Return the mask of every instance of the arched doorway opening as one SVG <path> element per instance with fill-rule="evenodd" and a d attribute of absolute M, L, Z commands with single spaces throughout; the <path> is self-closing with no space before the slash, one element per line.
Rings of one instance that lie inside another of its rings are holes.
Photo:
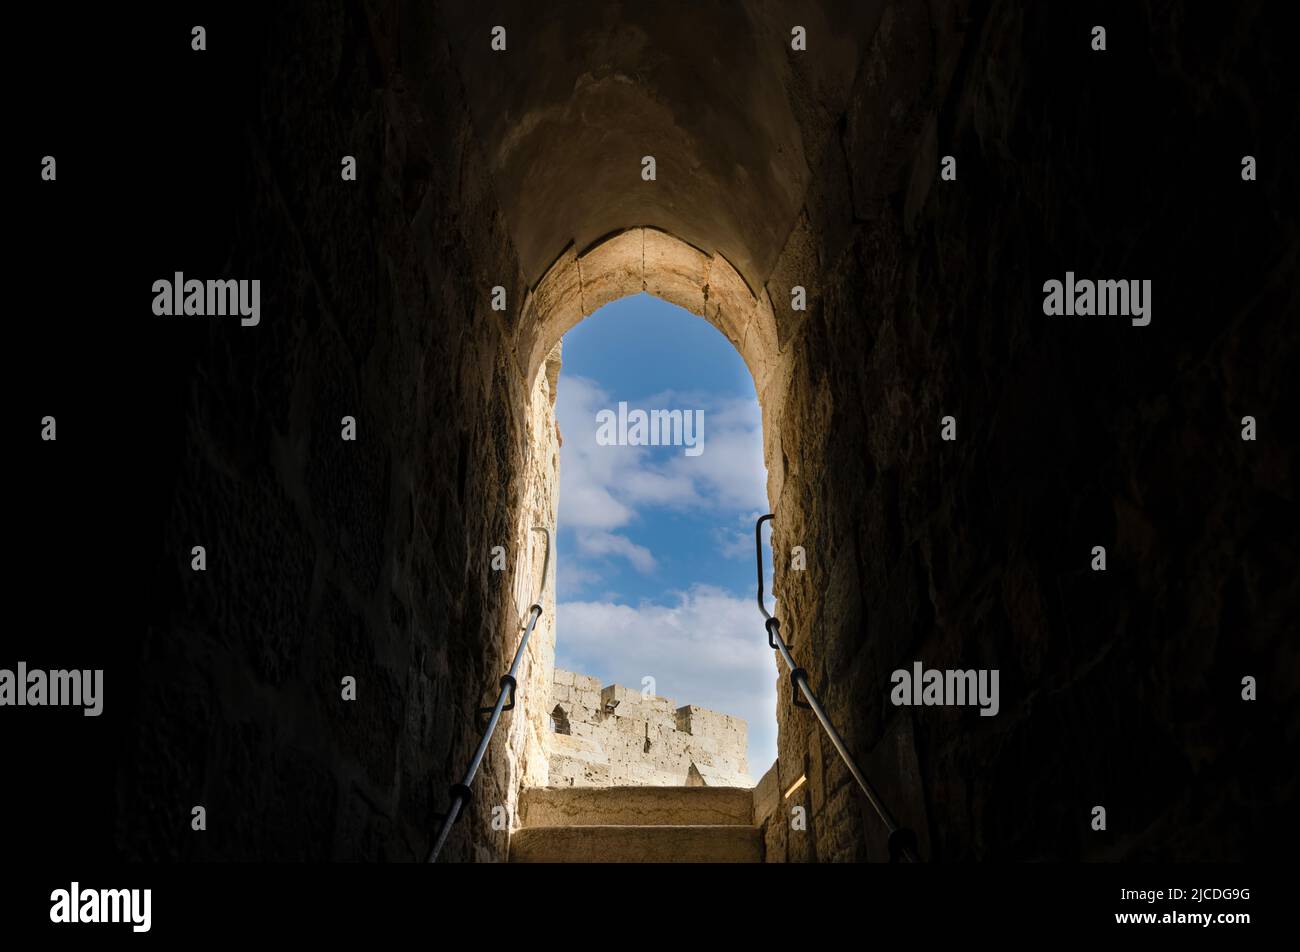
<path fill-rule="evenodd" d="M 721 333 L 743 360 L 759 407 L 762 463 L 766 470 L 766 502 L 753 507 L 768 509 L 780 496 L 787 466 L 779 448 L 779 420 L 791 372 L 778 347 L 776 321 L 765 289 L 756 295 L 738 272 L 721 254 L 709 255 L 661 230 L 635 227 L 612 235 L 584 250 L 566 249 L 527 295 L 522 307 L 517 360 L 530 385 L 524 427 L 528 444 L 517 517 L 518 539 L 528 539 L 527 525 L 557 526 L 560 475 L 559 460 L 562 433 L 556 425 L 556 401 L 562 362 L 559 344 L 565 334 L 604 306 L 625 298 L 648 294 L 703 318 Z M 546 785 L 549 773 L 549 749 L 556 735 L 547 720 L 555 705 L 552 696 L 557 628 L 554 584 L 545 595 L 545 623 L 539 625 L 529 649 L 526 689 L 529 729 L 511 730 L 521 763 L 518 778 L 520 788 Z M 526 545 L 517 574 L 516 600 L 520 615 L 527 608 L 527 579 L 542 563 L 535 539 Z M 751 608 L 754 651 L 766 651 L 765 638 L 757 611 Z M 753 780 L 767 770 L 771 760 L 747 765 Z M 769 672 L 769 685 L 775 683 L 779 671 L 773 666 Z M 600 710 L 620 697 L 601 698 Z M 696 764 L 696 773 L 708 773 L 709 764 Z M 681 703 L 697 699 L 674 698 Z"/>
<path fill-rule="evenodd" d="M 662 299 L 642 293 L 608 303 L 565 335 L 555 411 L 562 437 L 557 545 L 557 620 L 555 676 L 550 697 L 570 711 L 575 727 L 568 739 L 551 737 L 548 783 L 553 786 L 702 785 L 750 787 L 776 758 L 775 676 L 754 605 L 753 524 L 768 507 L 759 408 L 752 378 L 733 346 L 708 323 Z"/>

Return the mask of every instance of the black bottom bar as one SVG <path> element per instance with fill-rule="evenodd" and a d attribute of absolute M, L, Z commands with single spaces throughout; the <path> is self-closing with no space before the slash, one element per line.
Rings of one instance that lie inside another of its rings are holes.
<path fill-rule="evenodd" d="M 623 866 L 616 870 L 565 870 L 563 881 L 592 884 L 554 904 L 555 868 L 491 866 L 292 866 L 242 865 L 98 867 L 71 863 L 25 870 L 0 895 L 0 923 L 7 946 L 11 937 L 59 938 L 62 932 L 93 940 L 133 935 L 131 923 L 53 923 L 51 894 L 77 883 L 80 897 L 97 890 L 150 889 L 148 934 L 167 940 L 240 940 L 255 936 L 293 935 L 295 947 L 319 936 L 337 949 L 341 940 L 407 935 L 448 943 L 457 924 L 498 921 L 521 902 L 536 906 L 516 925 L 549 930 L 561 916 L 567 925 L 671 930 L 689 917 L 694 938 L 713 921 L 721 935 L 761 931 L 787 918 L 757 904 L 736 903 L 740 896 L 800 897 L 797 931 L 810 938 L 808 926 L 838 923 L 862 935 L 908 935 L 917 947 L 948 935 L 969 940 L 1063 935 L 1107 938 L 1128 933 L 1141 940 L 1182 942 L 1197 935 L 1221 943 L 1279 930 L 1287 922 L 1290 890 L 1280 871 L 1254 866 L 1116 866 L 800 866 L 674 867 L 671 895 L 651 909 L 635 901 L 641 881 L 648 889 L 663 881 L 663 867 Z M 623 903 L 607 891 L 615 881 Z"/>

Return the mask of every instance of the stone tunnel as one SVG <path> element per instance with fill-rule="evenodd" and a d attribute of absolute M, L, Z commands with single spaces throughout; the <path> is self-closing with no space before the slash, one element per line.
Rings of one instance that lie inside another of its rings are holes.
<path fill-rule="evenodd" d="M 213 13 L 209 31 L 239 55 L 210 58 L 185 95 L 222 135 L 157 173 L 175 189 L 208 183 L 183 209 L 159 207 L 158 269 L 262 278 L 262 321 L 256 329 L 196 324 L 171 333 L 166 370 L 151 381 L 160 471 L 132 488 L 150 499 L 148 619 L 132 636 L 132 720 L 113 734 L 112 850 L 136 859 L 422 860 L 480 733 L 474 710 L 490 701 L 541 581 L 542 526 L 555 527 L 557 449 L 553 405 L 561 336 L 604 303 L 644 290 L 712 322 L 744 357 L 761 404 L 779 619 L 829 714 L 927 860 L 1249 859 L 1274 848 L 1266 832 L 1296 799 L 1296 742 L 1295 605 L 1295 444 L 1281 437 L 1297 407 L 1295 233 L 1296 116 L 1279 79 L 1290 67 L 1255 44 L 1273 10 L 1137 1 L 1087 5 L 881 0 L 641 4 L 333 0 L 266 10 L 251 29 L 233 11 Z M 807 810 L 807 833 L 770 821 L 761 832 L 767 862 L 886 860 L 886 835 L 812 715 L 792 704 L 786 669 L 773 656 L 779 688 L 777 788 Z M 504 860 L 511 832 L 493 827 L 491 809 L 545 778 L 543 744 L 555 638 L 553 585 L 519 683 L 444 859 Z M 999 669 L 1002 707 L 995 718 L 970 709 L 891 705 L 890 673 L 920 660 L 930 667 Z M 1151 280 L 1152 320 L 1044 315 L 1043 283 L 1066 276 Z M 232 557 L 199 578 L 188 562 L 195 540 Z M 224 819 L 219 833 L 188 835 L 193 802 Z M 208 224 L 177 256 L 168 247 L 197 217 Z M 808 571 L 780 571 L 794 545 L 808 552 Z M 340 677 L 356 678 L 356 702 L 339 703 Z M 1093 23 L 1106 24 L 1109 49 L 1090 49 Z M 1242 677 L 1259 678 L 1259 700 L 1242 702 Z M 494 545 L 509 552 L 509 571 L 489 569 Z M 1092 547 L 1106 547 L 1107 572 L 1089 570 Z M 356 182 L 339 180 L 342 156 L 356 157 Z M 1094 804 L 1110 813 L 1106 832 L 1088 825 Z M 1258 156 L 1258 180 L 1241 178 L 1244 154 Z M 339 441 L 341 417 L 355 418 L 357 440 Z M 1240 438 L 1245 415 L 1258 420 L 1258 440 Z"/>

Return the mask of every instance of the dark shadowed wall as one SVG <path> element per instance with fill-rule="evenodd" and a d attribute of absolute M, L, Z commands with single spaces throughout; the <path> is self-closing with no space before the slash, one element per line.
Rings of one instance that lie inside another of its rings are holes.
<path fill-rule="evenodd" d="M 58 447 L 24 468 L 14 510 L 17 588 L 49 615 L 17 644 L 32 665 L 104 665 L 111 695 L 101 725 L 25 721 L 14 754 L 55 793 L 26 803 L 31 835 L 141 858 L 420 860 L 477 736 L 472 712 L 497 684 L 514 631 L 513 572 L 490 572 L 488 548 L 526 523 L 530 386 L 519 360 L 524 299 L 552 261 L 615 230 L 654 225 L 731 262 L 777 319 L 782 413 L 768 422 L 777 552 L 806 548 L 807 572 L 777 571 L 779 614 L 801 662 L 887 800 L 933 859 L 1235 859 L 1271 853 L 1297 790 L 1295 441 L 1297 320 L 1294 65 L 1279 58 L 1280 4 L 1099 3 L 1084 17 L 1047 3 L 667 4 L 500 5 L 488 12 L 432 2 L 332 2 L 210 14 L 208 53 L 189 51 L 190 16 L 173 11 L 107 49 L 78 32 L 81 60 L 45 41 L 52 77 L 24 118 L 61 156 L 59 194 L 24 205 L 20 266 L 63 312 L 18 326 L 25 420 L 58 411 Z M 770 861 L 883 859 L 882 832 L 808 714 L 793 710 L 781 689 L 780 788 L 804 775 L 809 832 L 791 833 L 783 809 L 765 829 Z M 262 324 L 152 317 L 150 284 L 173 273 L 262 280 Z M 912 665 L 1000 669 L 1000 713 L 890 705 L 890 672 Z M 1152 280 L 1153 319 L 1044 317 L 1041 284 L 1066 275 Z M 502 859 L 507 844 L 486 813 L 518 792 L 518 749 L 495 746 L 448 859 Z M 78 259 L 101 312 L 81 322 L 66 266 Z M 511 25 L 509 55 L 489 59 L 483 17 Z M 659 158 L 659 183 L 639 180 L 641 145 Z M 808 52 L 789 51 L 789 26 L 809 25 Z M 809 288 L 809 310 L 790 311 L 791 286 Z M 1258 157 L 1259 181 L 1240 180 L 1242 155 Z M 1093 23 L 1108 27 L 1108 50 L 1089 50 Z M 208 808 L 208 832 L 190 831 L 192 805 Z M 1240 700 L 1242 676 L 1259 678 L 1259 701 Z M 340 181 L 341 156 L 357 157 L 358 181 Z M 1089 571 L 1092 546 L 1107 547 L 1107 572 Z M 195 544 L 207 546 L 207 573 L 188 568 Z M 510 308 L 489 310 L 491 286 L 506 287 Z M 957 181 L 938 179 L 942 155 L 956 157 Z M 1094 805 L 1107 807 L 1108 831 L 1089 830 Z M 1240 440 L 1242 416 L 1258 419 L 1258 441 Z M 345 675 L 359 679 L 355 703 L 338 696 Z M 356 417 L 357 441 L 340 440 L 342 416 Z M 939 439 L 946 415 L 956 418 L 956 441 Z M 80 809 L 87 832 L 59 826 Z"/>

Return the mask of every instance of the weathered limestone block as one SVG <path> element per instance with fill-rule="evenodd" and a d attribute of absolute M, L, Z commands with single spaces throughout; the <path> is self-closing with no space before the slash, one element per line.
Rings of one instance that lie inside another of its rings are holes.
<path fill-rule="evenodd" d="M 593 708 L 561 704 L 567 714 L 569 735 L 553 734 L 551 748 L 554 762 L 551 785 L 585 785 L 601 782 L 618 784 L 680 786 L 689 782 L 748 787 L 746 722 L 732 716 L 689 705 L 678 708 L 669 697 L 644 697 L 638 690 L 615 684 L 592 689 Z M 566 690 L 576 693 L 581 685 L 599 685 L 595 679 L 557 670 L 550 698 L 553 706 Z M 610 768 L 600 781 L 590 781 L 587 774 L 574 772 L 572 762 L 576 756 L 600 760 Z M 698 736 L 681 729 L 694 724 L 700 732 Z M 581 754 L 575 753 L 574 738 L 581 738 Z"/>
<path fill-rule="evenodd" d="M 609 765 L 601 762 L 562 756 L 557 756 L 551 761 L 549 786 L 601 786 L 612 785 L 615 781 Z"/>
<path fill-rule="evenodd" d="M 711 263 L 709 256 L 688 244 L 657 229 L 645 228 L 644 233 L 644 270 L 646 291 L 703 317 L 706 309 L 705 291 Z"/>
<path fill-rule="evenodd" d="M 644 228 L 634 228 L 614 236 L 586 251 L 577 261 L 581 278 L 583 316 L 588 315 L 614 300 L 641 292 L 644 288 Z"/>
<path fill-rule="evenodd" d="M 521 335 L 520 343 L 526 350 L 520 352 L 517 359 L 527 379 L 532 379 L 552 346 L 587 314 L 582 309 L 581 278 L 576 255 L 570 246 L 555 262 L 529 294 L 524 304 L 526 331 Z"/>
<path fill-rule="evenodd" d="M 755 308 L 755 297 L 742 277 L 730 263 L 719 254 L 711 258 L 705 315 L 731 342 L 747 361 L 753 355 L 745 353 L 744 345 Z"/>
<path fill-rule="evenodd" d="M 776 762 L 775 761 L 755 786 L 753 794 L 754 814 L 754 823 L 760 826 L 778 809 L 782 793 L 779 787 Z"/>

